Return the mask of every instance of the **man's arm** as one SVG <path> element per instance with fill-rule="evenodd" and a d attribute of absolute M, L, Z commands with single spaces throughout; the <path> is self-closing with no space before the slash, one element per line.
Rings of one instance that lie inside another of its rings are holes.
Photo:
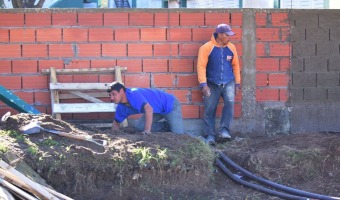
<path fill-rule="evenodd" d="M 149 103 L 146 103 L 144 107 L 145 115 L 145 122 L 144 129 L 143 133 L 148 134 L 146 133 L 151 133 L 151 129 L 153 117 L 153 109 Z"/>
<path fill-rule="evenodd" d="M 200 84 L 201 87 L 203 87 L 207 85 L 206 68 L 206 66 L 208 62 L 208 55 L 209 57 L 208 50 L 210 53 L 209 48 L 209 47 L 205 45 L 204 45 L 200 47 L 198 55 L 197 64 L 197 70 L 198 80 Z"/>
<path fill-rule="evenodd" d="M 206 68 L 208 61 L 208 57 L 212 47 L 206 43 L 206 44 L 200 47 L 198 55 L 197 66 L 198 81 L 199 81 L 202 92 L 205 96 L 210 96 L 211 92 L 210 93 L 210 89 L 207 85 Z"/>

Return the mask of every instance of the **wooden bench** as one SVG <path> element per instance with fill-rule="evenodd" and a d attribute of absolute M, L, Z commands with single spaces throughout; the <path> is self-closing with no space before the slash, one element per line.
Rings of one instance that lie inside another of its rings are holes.
<path fill-rule="evenodd" d="M 125 67 L 114 66 L 116 67 L 106 68 L 80 69 L 56 69 L 52 67 L 49 69 L 43 69 L 42 73 L 50 75 L 50 83 L 49 85 L 51 94 L 52 116 L 57 119 L 61 119 L 61 113 L 83 113 L 106 112 L 115 112 L 116 104 L 109 102 L 104 102 L 98 98 L 108 97 L 108 93 L 106 91 L 111 83 L 60 83 L 57 79 L 57 75 L 64 75 L 87 74 L 103 74 L 114 73 L 115 80 L 122 82 L 121 72 L 128 69 Z M 61 103 L 61 100 L 72 99 L 78 99 L 80 98 L 85 99 L 87 103 Z M 127 121 L 125 120 L 122 126 L 127 126 Z"/>

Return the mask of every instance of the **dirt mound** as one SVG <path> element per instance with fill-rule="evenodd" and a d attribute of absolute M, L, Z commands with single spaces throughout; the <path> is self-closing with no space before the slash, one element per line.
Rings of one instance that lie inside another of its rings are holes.
<path fill-rule="evenodd" d="M 309 192 L 326 195 L 335 196 L 340 196 L 340 134 L 320 133 L 310 133 L 308 134 L 299 134 L 271 137 L 264 137 L 240 139 L 227 144 L 219 146 L 218 149 L 225 153 L 235 162 L 255 175 L 275 182 L 281 184 Z M 248 193 L 248 199 L 277 199 L 258 193 Z"/>
<path fill-rule="evenodd" d="M 142 196 L 148 197 L 148 199 L 175 198 L 187 199 L 193 197 L 208 196 L 214 159 L 214 155 L 210 148 L 195 138 L 185 135 L 178 135 L 171 133 L 156 133 L 149 135 L 143 135 L 127 129 L 112 134 L 108 131 L 90 130 L 80 129 L 85 127 L 73 125 L 61 120 L 56 120 L 47 115 L 39 115 L 19 114 L 10 117 L 1 127 L 1 143 L 7 151 L 15 152 L 20 157 L 56 190 L 75 199 L 111 199 L 115 197 L 122 199 L 138 199 Z M 108 141 L 108 146 L 101 146 L 88 141 L 72 139 L 44 131 L 27 135 L 22 134 L 24 127 L 33 121 L 39 121 L 42 128 L 61 131 Z"/>
<path fill-rule="evenodd" d="M 109 130 L 100 130 L 58 120 L 44 114 L 39 115 L 19 114 L 11 116 L 6 122 L 0 124 L 0 157 L 9 151 L 19 156 L 56 190 L 75 199 L 219 199 L 251 200 L 260 199 L 280 199 L 239 185 L 232 181 L 213 164 L 216 156 L 213 150 L 218 150 L 223 152 L 236 163 L 256 175 L 294 188 L 324 195 L 339 196 L 340 192 L 340 135 L 322 133 L 299 134 L 271 137 L 259 137 L 255 138 L 239 137 L 211 148 L 192 136 L 169 133 L 154 133 L 150 135 L 142 135 L 127 128 L 111 134 Z M 89 141 L 73 139 L 42 131 L 28 135 L 22 134 L 23 127 L 34 120 L 39 121 L 41 127 L 108 141 L 108 146 L 101 146 Z"/>

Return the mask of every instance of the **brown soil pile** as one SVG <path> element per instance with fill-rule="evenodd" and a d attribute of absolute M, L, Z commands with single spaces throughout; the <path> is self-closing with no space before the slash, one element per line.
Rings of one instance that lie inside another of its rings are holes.
<path fill-rule="evenodd" d="M 264 199 L 280 199 L 245 187 L 231 181 L 214 163 L 215 155 L 213 150 L 220 150 L 239 165 L 258 176 L 298 189 L 325 195 L 340 196 L 340 135 L 322 133 L 297 134 L 284 136 L 248 138 L 236 137 L 231 141 L 219 144 L 211 148 L 192 136 L 169 133 L 153 133 L 149 135 L 142 135 L 127 128 L 112 134 L 107 130 L 88 128 L 52 118 L 48 115 L 40 115 L 18 114 L 10 117 L 7 121 L 0 124 L 1 129 L 0 140 L 0 156 L 3 157 L 6 152 L 12 152 L 20 157 L 50 185 L 57 191 L 75 199 L 223 199 L 247 200 Z M 89 141 L 74 139 L 43 131 L 27 135 L 22 134 L 23 127 L 35 120 L 39 121 L 41 127 L 108 141 L 107 146 L 102 146 Z"/>

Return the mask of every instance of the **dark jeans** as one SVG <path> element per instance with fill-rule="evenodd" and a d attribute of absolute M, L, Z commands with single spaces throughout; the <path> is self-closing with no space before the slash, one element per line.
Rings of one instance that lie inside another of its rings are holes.
<path fill-rule="evenodd" d="M 210 88 L 211 94 L 210 96 L 204 96 L 204 102 L 205 110 L 204 115 L 205 131 L 205 135 L 216 135 L 215 128 L 215 122 L 217 106 L 221 96 L 223 98 L 224 106 L 223 105 L 222 115 L 220 123 L 220 127 L 219 132 L 220 132 L 224 129 L 230 132 L 230 125 L 233 119 L 234 111 L 235 89 L 235 83 L 236 82 L 232 81 L 227 84 L 215 85 L 217 84 L 208 83 L 208 87 Z"/>
<path fill-rule="evenodd" d="M 180 102 L 176 99 L 174 101 L 173 108 L 171 112 L 163 115 L 161 114 L 154 113 L 153 116 L 153 121 L 151 131 L 154 132 L 170 131 L 174 133 L 181 134 L 185 133 L 184 132 L 183 123 L 181 106 Z M 145 115 L 144 115 L 139 119 L 137 120 L 135 124 L 135 128 L 140 131 L 144 131 L 145 119 Z M 164 118 L 167 121 L 159 122 L 159 121 Z"/>

